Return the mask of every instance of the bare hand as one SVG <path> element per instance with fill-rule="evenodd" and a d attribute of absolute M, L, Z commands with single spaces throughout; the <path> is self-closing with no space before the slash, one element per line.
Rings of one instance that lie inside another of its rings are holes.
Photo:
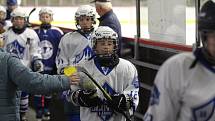
<path fill-rule="evenodd" d="M 80 77 L 79 77 L 78 73 L 75 73 L 69 76 L 70 81 L 70 85 L 79 85 L 80 81 Z"/>

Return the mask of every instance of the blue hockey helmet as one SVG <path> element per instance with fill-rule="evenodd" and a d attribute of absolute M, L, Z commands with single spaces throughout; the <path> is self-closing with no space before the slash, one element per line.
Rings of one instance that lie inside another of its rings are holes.
<path fill-rule="evenodd" d="M 17 0 L 7 0 L 7 5 L 12 6 L 17 5 L 17 3 L 18 5 Z"/>

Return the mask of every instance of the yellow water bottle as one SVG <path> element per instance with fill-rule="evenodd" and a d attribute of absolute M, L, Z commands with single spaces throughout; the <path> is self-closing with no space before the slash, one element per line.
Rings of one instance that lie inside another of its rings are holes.
<path fill-rule="evenodd" d="M 77 72 L 77 71 L 76 67 L 72 66 L 67 66 L 69 67 L 65 67 L 64 70 L 64 75 L 69 76 L 71 76 L 73 74 Z"/>

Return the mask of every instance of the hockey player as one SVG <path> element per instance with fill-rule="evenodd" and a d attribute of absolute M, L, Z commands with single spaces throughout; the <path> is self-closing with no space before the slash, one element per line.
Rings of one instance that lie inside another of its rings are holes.
<path fill-rule="evenodd" d="M 43 69 L 43 65 L 41 59 L 41 50 L 39 47 L 39 39 L 35 31 L 31 29 L 26 27 L 26 15 L 23 9 L 21 8 L 17 8 L 11 13 L 11 17 L 12 27 L 8 29 L 9 30 L 4 33 L 5 41 L 4 48 L 5 48 L 7 52 L 16 54 L 21 60 L 24 65 L 28 67 L 31 67 L 33 71 L 42 71 Z M 22 92 L 21 102 L 20 111 L 21 115 L 21 120 L 25 121 L 26 120 L 25 113 L 27 112 L 28 106 L 28 94 L 27 94 L 24 92 Z"/>
<path fill-rule="evenodd" d="M 81 105 L 80 112 L 81 121 L 126 121 L 125 117 L 120 113 L 125 112 L 133 109 L 134 112 L 136 105 L 137 107 L 139 96 L 138 98 L 139 84 L 137 75 L 137 71 L 134 65 L 128 61 L 118 57 L 117 53 L 118 45 L 118 37 L 117 33 L 110 28 L 106 26 L 99 26 L 92 36 L 93 45 L 93 49 L 95 54 L 94 58 L 87 62 L 83 64 L 79 65 L 87 70 L 90 75 L 96 80 L 99 85 L 107 91 L 112 98 L 112 101 L 106 99 L 98 88 L 85 89 L 81 88 L 74 92 L 70 93 L 67 99 L 77 105 Z"/>
<path fill-rule="evenodd" d="M 77 30 L 73 32 L 68 33 L 64 36 L 62 38 L 59 45 L 59 54 L 57 58 L 57 64 L 58 72 L 62 74 L 63 72 L 63 68 L 68 66 L 71 65 L 77 65 L 84 62 L 84 61 L 88 61 L 88 59 L 92 57 L 93 53 L 91 46 L 91 40 L 90 36 L 94 29 L 94 25 L 96 22 L 96 13 L 94 8 L 88 5 L 81 5 L 77 10 L 75 14 L 75 17 Z M 79 113 L 80 115 L 79 107 L 71 105 L 73 104 L 66 101 L 65 102 L 64 106 L 65 110 L 65 114 L 67 118 L 67 121 L 78 121 L 80 120 Z"/>
<path fill-rule="evenodd" d="M 0 5 L 0 47 L 3 47 L 3 40 L 4 38 L 2 34 L 9 28 L 10 25 L 11 27 L 11 22 L 5 20 L 6 18 L 6 11 L 5 7 L 4 7 Z"/>
<path fill-rule="evenodd" d="M 41 72 L 44 74 L 48 74 L 50 75 L 57 74 L 56 66 L 55 63 L 57 52 L 58 46 L 61 38 L 63 34 L 62 30 L 58 29 L 60 28 L 54 27 L 50 24 L 53 20 L 53 13 L 51 9 L 49 8 L 42 8 L 39 12 L 39 18 L 41 22 L 41 24 L 39 27 L 35 28 L 35 30 L 39 37 L 40 41 L 40 46 L 42 50 L 42 56 L 43 60 L 42 61 L 44 65 L 44 70 Z M 39 120 L 37 121 L 42 120 L 42 116 L 44 115 L 44 120 L 50 120 L 50 116 L 49 105 L 51 101 L 51 95 L 45 95 L 45 96 L 40 95 L 36 95 L 35 94 L 34 99 L 36 110 L 36 118 Z M 42 104 L 42 98 L 44 97 L 44 104 Z"/>
<path fill-rule="evenodd" d="M 155 79 L 155 83 L 152 94 L 151 93 L 150 105 L 144 118 L 144 121 L 213 121 L 215 118 L 214 106 L 215 92 L 213 91 L 215 84 L 214 80 L 215 78 L 215 15 L 215 4 L 213 1 L 209 0 L 202 7 L 199 14 L 199 30 L 201 37 L 203 47 L 197 49 L 192 53 L 185 53 L 179 54 L 171 58 L 164 63 L 160 69 Z"/>
<path fill-rule="evenodd" d="M 18 7 L 18 1 L 16 0 L 6 0 L 7 9 L 6 12 L 7 12 L 6 16 L 6 20 L 10 20 L 11 19 L 11 15 L 12 11 Z"/>

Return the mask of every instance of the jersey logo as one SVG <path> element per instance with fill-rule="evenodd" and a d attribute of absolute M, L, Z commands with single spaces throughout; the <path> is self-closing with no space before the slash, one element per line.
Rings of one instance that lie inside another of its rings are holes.
<path fill-rule="evenodd" d="M 193 116 L 193 120 L 191 121 L 214 121 L 215 117 L 215 98 L 211 100 L 206 103 L 192 109 Z"/>
<path fill-rule="evenodd" d="M 97 112 L 98 116 L 100 117 L 102 121 L 108 121 L 113 115 L 113 110 L 112 110 L 108 107 L 105 98 L 103 101 L 103 105 L 98 107 L 99 106 L 92 108 L 91 107 L 91 112 Z M 106 91 L 107 93 L 111 94 L 115 94 L 116 92 L 106 83 L 105 82 L 103 86 L 102 86 Z"/>
<path fill-rule="evenodd" d="M 160 93 L 156 85 L 154 85 L 152 93 L 150 99 L 150 105 L 154 105 L 157 104 L 158 106 L 159 103 L 160 98 L 159 100 L 160 97 Z"/>
<path fill-rule="evenodd" d="M 25 47 L 24 47 L 16 40 L 14 41 L 11 43 L 10 43 L 6 46 L 6 50 L 7 52 L 16 54 L 20 59 L 23 59 L 24 55 Z"/>
<path fill-rule="evenodd" d="M 88 46 L 80 53 L 81 54 L 75 55 L 75 61 L 74 59 L 73 64 L 77 64 L 78 63 L 83 59 L 87 60 L 92 57 L 93 53 L 92 49 Z"/>
<path fill-rule="evenodd" d="M 137 75 L 136 78 L 135 76 L 132 82 L 132 86 L 133 84 L 135 88 L 139 88 L 139 83 Z"/>
<path fill-rule="evenodd" d="M 52 43 L 47 40 L 44 40 L 40 42 L 40 45 L 42 49 L 42 55 L 43 59 L 47 60 L 48 59 L 51 57 L 52 57 L 53 53 L 53 45 L 51 44 Z"/>

